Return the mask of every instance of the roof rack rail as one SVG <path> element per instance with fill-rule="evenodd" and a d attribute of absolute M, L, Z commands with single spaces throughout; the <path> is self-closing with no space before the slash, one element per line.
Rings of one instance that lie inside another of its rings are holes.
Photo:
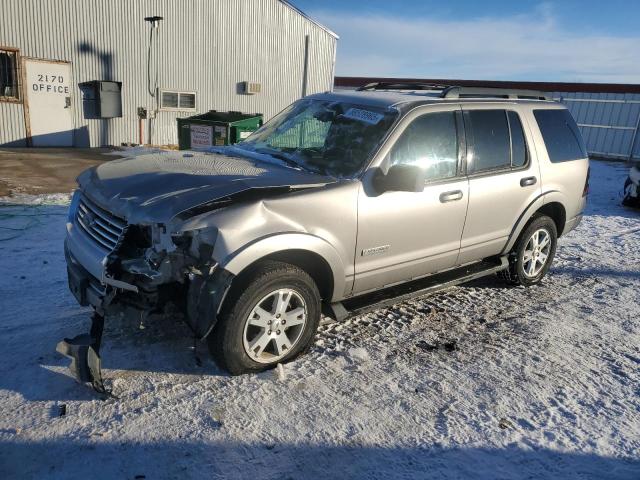
<path fill-rule="evenodd" d="M 471 87 L 455 85 L 450 85 L 434 84 L 415 82 L 373 82 L 357 88 L 358 91 L 391 90 L 420 90 L 429 91 L 437 93 L 440 98 L 454 99 L 467 98 L 485 98 L 508 99 L 547 100 L 552 100 L 551 94 L 546 92 L 532 90 L 499 88 L 493 87 Z"/>
<path fill-rule="evenodd" d="M 355 89 L 358 91 L 381 90 L 443 90 L 449 87 L 448 85 L 413 82 L 374 82 L 362 86 Z"/>
<path fill-rule="evenodd" d="M 448 86 L 442 91 L 441 96 L 443 98 L 455 99 L 462 98 L 489 98 L 512 99 L 547 100 L 552 100 L 551 94 L 545 92 L 532 90 L 482 87 Z"/>

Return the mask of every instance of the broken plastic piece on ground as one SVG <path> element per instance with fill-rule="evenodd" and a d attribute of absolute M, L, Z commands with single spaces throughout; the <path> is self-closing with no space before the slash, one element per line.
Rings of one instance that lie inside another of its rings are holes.
<path fill-rule="evenodd" d="M 69 367 L 70 371 L 78 381 L 83 383 L 88 382 L 98 393 L 105 394 L 110 394 L 105 389 L 101 373 L 101 368 L 99 351 L 104 323 L 104 317 L 95 313 L 92 317 L 91 333 L 79 335 L 70 339 L 66 338 L 59 342 L 56 348 L 57 351 L 71 359 Z"/>

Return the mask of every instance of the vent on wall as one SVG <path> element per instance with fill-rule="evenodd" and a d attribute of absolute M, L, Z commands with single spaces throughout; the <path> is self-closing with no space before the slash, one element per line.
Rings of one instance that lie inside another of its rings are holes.
<path fill-rule="evenodd" d="M 260 93 L 261 89 L 261 84 L 256 82 L 245 81 L 244 83 L 243 81 L 243 93 L 251 95 Z"/>

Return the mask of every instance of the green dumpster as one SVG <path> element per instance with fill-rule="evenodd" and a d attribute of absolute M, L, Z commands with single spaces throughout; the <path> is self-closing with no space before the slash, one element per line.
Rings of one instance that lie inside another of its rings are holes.
<path fill-rule="evenodd" d="M 247 137 L 264 123 L 262 114 L 247 114 L 233 111 L 225 112 L 219 112 L 214 109 L 206 113 L 185 118 L 177 118 L 179 150 L 192 149 L 200 149 L 237 143 Z"/>

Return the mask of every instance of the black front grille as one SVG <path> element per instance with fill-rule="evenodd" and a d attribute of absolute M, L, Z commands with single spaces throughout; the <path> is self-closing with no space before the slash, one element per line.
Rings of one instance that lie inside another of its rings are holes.
<path fill-rule="evenodd" d="M 76 214 L 76 223 L 86 234 L 102 248 L 110 252 L 114 250 L 122 240 L 126 224 L 125 220 L 115 216 L 103 208 L 99 207 L 85 196 L 81 195 Z"/>

